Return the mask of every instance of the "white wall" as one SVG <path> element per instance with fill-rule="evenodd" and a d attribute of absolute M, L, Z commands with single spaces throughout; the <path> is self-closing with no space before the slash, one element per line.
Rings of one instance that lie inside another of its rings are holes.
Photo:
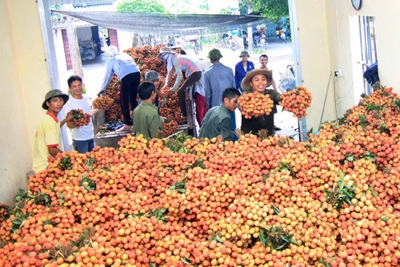
<path fill-rule="evenodd" d="M 333 82 L 329 90 L 323 121 L 335 119 L 335 109 L 334 100 L 336 100 L 337 112 L 340 118 L 347 109 L 358 103 L 360 94 L 363 89 L 356 85 L 353 78 L 355 74 L 354 51 L 350 41 L 353 37 L 350 30 L 350 22 L 357 16 L 374 16 L 376 20 L 376 37 L 380 79 L 382 84 L 394 87 L 395 92 L 400 93 L 400 77 L 397 70 L 397 65 L 400 60 L 400 35 L 396 34 L 396 25 L 400 25 L 400 17 L 398 13 L 400 9 L 400 1 L 396 0 L 374 1 L 363 1 L 363 5 L 360 11 L 354 10 L 349 0 L 296 0 L 296 9 L 299 27 L 299 42 L 304 84 L 311 92 L 313 96 L 312 106 L 308 109 L 307 128 L 318 128 L 321 114 L 325 91 L 328 81 L 329 73 L 342 68 L 343 76 L 337 78 L 335 83 L 336 95 L 333 94 Z"/>

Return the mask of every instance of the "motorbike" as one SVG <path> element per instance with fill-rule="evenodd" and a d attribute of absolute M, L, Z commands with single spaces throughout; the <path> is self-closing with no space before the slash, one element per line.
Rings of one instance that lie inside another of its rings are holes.
<path fill-rule="evenodd" d="M 259 48 L 266 49 L 267 43 L 266 38 L 262 32 L 255 32 L 253 36 L 253 42 L 255 47 Z"/>
<path fill-rule="evenodd" d="M 280 72 L 280 79 L 278 87 L 279 89 L 282 93 L 290 91 L 296 87 L 295 73 L 293 64 L 289 64 L 291 65 L 287 65 L 286 72 L 282 73 Z"/>
<path fill-rule="evenodd" d="M 200 40 L 190 40 L 191 47 L 194 49 L 195 54 L 199 54 L 202 49 L 202 47 L 200 43 Z"/>
<path fill-rule="evenodd" d="M 223 43 L 223 47 L 228 48 L 229 48 L 229 35 L 227 33 L 223 33 L 222 38 Z"/>

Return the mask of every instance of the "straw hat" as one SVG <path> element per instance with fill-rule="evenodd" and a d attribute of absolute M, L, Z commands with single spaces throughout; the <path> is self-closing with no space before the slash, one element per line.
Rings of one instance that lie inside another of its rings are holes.
<path fill-rule="evenodd" d="M 158 53 L 157 58 L 161 59 L 161 55 L 167 53 L 176 53 L 172 51 L 171 48 L 167 47 L 161 47 L 159 51 L 159 55 Z"/>
<path fill-rule="evenodd" d="M 247 72 L 245 77 L 242 81 L 241 84 L 241 88 L 246 91 L 251 91 L 252 88 L 251 87 L 250 83 L 253 77 L 259 74 L 263 74 L 266 77 L 267 81 L 267 87 L 271 84 L 272 80 L 272 71 L 270 71 L 259 69 L 254 69 L 253 71 Z"/>

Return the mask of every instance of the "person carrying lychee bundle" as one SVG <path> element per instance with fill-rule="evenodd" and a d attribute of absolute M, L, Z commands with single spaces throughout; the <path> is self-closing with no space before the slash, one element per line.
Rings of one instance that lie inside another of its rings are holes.
<path fill-rule="evenodd" d="M 281 94 L 276 91 L 271 89 L 266 89 L 271 85 L 272 81 L 272 71 L 270 71 L 259 69 L 255 69 L 247 73 L 241 84 L 241 88 L 244 90 L 244 94 L 249 93 L 259 93 L 264 95 L 268 95 L 273 102 L 273 108 L 275 108 L 281 100 Z M 242 123 L 241 130 L 245 133 L 251 133 L 257 135 L 259 131 L 264 129 L 268 131 L 268 136 L 274 136 L 275 132 L 274 127 L 274 112 L 270 112 L 257 117 L 246 118 L 242 113 Z"/>

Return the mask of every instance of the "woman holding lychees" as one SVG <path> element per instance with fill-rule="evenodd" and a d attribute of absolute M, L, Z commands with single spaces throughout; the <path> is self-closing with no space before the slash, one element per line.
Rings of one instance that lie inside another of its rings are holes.
<path fill-rule="evenodd" d="M 266 89 L 272 82 L 272 72 L 266 70 L 256 69 L 247 73 L 241 84 L 241 88 L 246 92 L 239 98 L 239 103 L 242 114 L 242 125 L 241 130 L 246 133 L 258 134 L 260 130 L 266 129 L 268 136 L 273 136 L 275 132 L 274 129 L 274 114 L 272 110 L 281 100 L 281 94 L 274 90 Z"/>

